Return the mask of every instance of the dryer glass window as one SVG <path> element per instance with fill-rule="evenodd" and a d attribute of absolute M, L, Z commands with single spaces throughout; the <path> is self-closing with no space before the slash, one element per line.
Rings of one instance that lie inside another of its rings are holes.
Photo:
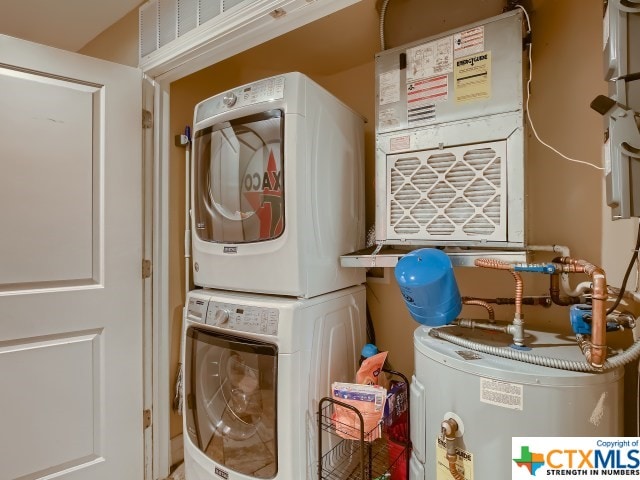
<path fill-rule="evenodd" d="M 283 153 L 284 117 L 282 110 L 272 110 L 265 112 L 220 123 L 195 132 L 194 139 L 194 206 L 195 232 L 201 240 L 219 243 L 232 243 L 236 244 L 265 241 L 279 237 L 283 233 L 285 225 Z"/>
<path fill-rule="evenodd" d="M 277 346 L 233 336 L 216 333 L 190 327 L 187 332 L 185 358 L 186 425 L 189 438 L 202 452 L 222 467 L 256 478 L 272 479 L 278 472 L 277 456 L 276 403 L 277 381 Z"/>

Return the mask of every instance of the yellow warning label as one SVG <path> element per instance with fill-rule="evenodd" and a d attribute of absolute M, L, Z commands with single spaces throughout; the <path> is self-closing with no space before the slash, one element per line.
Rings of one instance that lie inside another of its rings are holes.
<path fill-rule="evenodd" d="M 491 51 L 483 52 L 456 59 L 454 65 L 454 85 L 455 99 L 457 103 L 461 103 L 491 98 Z"/>
<path fill-rule="evenodd" d="M 436 480 L 452 480 L 452 476 L 446 456 L 446 446 L 445 442 L 442 438 L 438 437 L 436 443 L 436 460 L 437 464 L 436 475 Z M 465 480 L 473 480 L 473 454 L 462 449 L 456 447 L 457 459 L 456 468 L 459 473 L 462 474 Z"/>

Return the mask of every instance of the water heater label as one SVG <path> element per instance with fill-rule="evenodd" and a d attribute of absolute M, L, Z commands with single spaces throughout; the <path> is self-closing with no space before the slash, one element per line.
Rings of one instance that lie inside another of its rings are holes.
<path fill-rule="evenodd" d="M 480 378 L 480 400 L 481 402 L 514 410 L 523 410 L 523 386 L 518 384 L 503 382 L 484 378 Z"/>
<path fill-rule="evenodd" d="M 451 480 L 452 476 L 446 456 L 446 441 L 439 437 L 438 436 L 436 444 L 436 455 L 437 469 L 436 480 Z M 473 454 L 465 450 L 456 447 L 457 460 L 456 465 L 457 470 L 464 480 L 473 480 Z"/>

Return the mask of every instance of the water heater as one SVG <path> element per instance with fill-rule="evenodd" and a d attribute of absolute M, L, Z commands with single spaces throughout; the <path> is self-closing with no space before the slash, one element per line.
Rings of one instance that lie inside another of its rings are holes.
<path fill-rule="evenodd" d="M 518 9 L 486 20 L 379 53 L 376 57 L 376 238 L 378 245 L 473 246 L 517 248 L 525 245 L 525 211 L 523 89 L 523 37 L 522 12 Z"/>
<path fill-rule="evenodd" d="M 457 469 L 464 472 L 464 479 L 510 479 L 512 471 L 511 445 L 513 437 L 614 437 L 623 435 L 623 367 L 600 373 L 588 373 L 546 367 L 477 352 L 431 336 L 429 327 L 421 326 L 414 332 L 415 372 L 411 385 L 410 414 L 413 451 L 410 466 L 410 480 L 452 479 L 445 456 L 441 427 L 443 420 L 454 419 L 459 425 L 455 445 L 458 454 Z M 527 355 L 552 357 L 569 361 L 581 361 L 582 354 L 573 340 L 556 333 L 527 331 Z M 439 327 L 465 340 L 499 348 L 511 348 L 512 338 L 501 333 L 449 327 Z"/>

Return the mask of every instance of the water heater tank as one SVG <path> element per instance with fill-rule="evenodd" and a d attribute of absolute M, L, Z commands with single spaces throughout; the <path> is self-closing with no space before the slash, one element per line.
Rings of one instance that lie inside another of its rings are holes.
<path fill-rule="evenodd" d="M 584 373 L 540 366 L 482 353 L 429 336 L 431 328 L 422 326 L 414 332 L 415 372 L 411 386 L 411 434 L 413 447 L 410 480 L 433 480 L 451 479 L 441 435 L 441 424 L 444 419 L 454 418 L 460 426 L 459 438 L 455 439 L 458 450 L 458 469 L 465 468 L 464 478 L 507 480 L 512 478 L 512 437 L 614 437 L 623 435 L 622 401 L 623 397 L 623 367 L 602 373 Z M 574 340 L 556 333 L 528 332 L 527 345 L 531 347 L 529 354 L 581 362 L 583 357 Z M 513 339 L 506 335 L 448 326 L 439 328 L 473 342 L 508 348 Z"/>

